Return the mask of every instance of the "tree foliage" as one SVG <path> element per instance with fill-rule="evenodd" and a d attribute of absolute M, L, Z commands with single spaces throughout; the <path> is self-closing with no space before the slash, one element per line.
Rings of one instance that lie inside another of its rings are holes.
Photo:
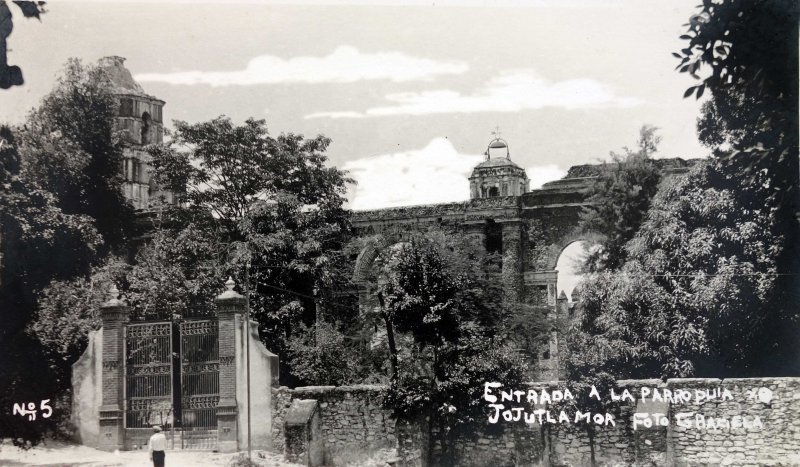
<path fill-rule="evenodd" d="M 38 295 L 53 280 L 69 280 L 76 276 L 87 273 L 102 241 L 91 218 L 85 215 L 65 213 L 58 205 L 57 198 L 34 180 L 22 176 L 18 141 L 8 127 L 0 127 L 0 262 L 0 309 L 4 318 L 0 331 L 0 436 L 22 437 L 35 441 L 41 438 L 45 430 L 53 428 L 59 420 L 42 420 L 32 424 L 11 415 L 13 403 L 32 398 L 51 399 L 54 390 L 59 391 L 64 389 L 63 373 L 68 364 L 52 359 L 37 340 L 26 332 L 26 328 L 34 318 Z"/>
<path fill-rule="evenodd" d="M 346 342 L 346 336 L 330 323 L 322 321 L 311 327 L 302 326 L 301 331 L 292 336 L 288 343 L 289 357 L 292 362 L 292 373 L 299 381 L 311 385 L 342 385 L 356 382 L 360 382 L 356 376 L 358 369 L 356 354 L 357 350 L 349 347 Z"/>
<path fill-rule="evenodd" d="M 208 315 L 213 312 L 215 296 L 220 292 L 220 287 L 231 270 L 225 266 L 224 258 L 217 244 L 221 239 L 201 227 L 202 224 L 189 222 L 178 228 L 161 227 L 138 252 L 129 271 L 121 282 L 128 303 L 134 311 L 133 319 L 171 319 L 175 316 Z"/>
<path fill-rule="evenodd" d="M 488 414 L 480 401 L 483 382 L 498 381 L 511 386 L 520 384 L 526 367 L 519 355 L 498 336 L 504 322 L 504 309 L 499 299 L 497 278 L 483 273 L 489 260 L 482 247 L 472 239 L 452 232 L 432 231 L 421 234 L 407 234 L 402 241 L 382 251 L 375 263 L 373 291 L 377 296 L 378 304 L 374 312 L 380 315 L 386 328 L 391 364 L 391 379 L 387 403 L 401 419 L 416 421 L 429 417 L 431 434 L 435 432 L 442 450 L 442 462 L 452 464 L 457 458 L 455 451 L 456 441 L 474 434 L 474 430 Z"/>
<path fill-rule="evenodd" d="M 650 156 L 656 151 L 661 139 L 656 133 L 658 128 L 645 124 L 640 130 L 640 134 L 635 151 L 625 147 L 624 154 L 611 153 L 612 162 L 601 165 L 599 175 L 587 190 L 587 206 L 581 214 L 580 231 L 590 234 L 594 241 L 587 245 L 591 247 L 587 253 L 586 268 L 590 271 L 619 268 L 624 262 L 626 257 L 624 246 L 634 235 L 639 227 L 650 205 L 650 201 L 656 192 L 661 178 L 660 172 Z"/>
<path fill-rule="evenodd" d="M 705 0 L 687 25 L 687 33 L 680 37 L 687 42 L 687 47 L 674 55 L 681 60 L 678 69 L 693 76 L 701 83 L 686 90 L 686 97 L 694 94 L 699 98 L 708 89 L 712 97 L 704 106 L 704 113 L 699 122 L 701 140 L 717 150 L 717 155 L 734 159 L 734 169 L 754 184 L 757 173 L 765 170 L 773 174 L 773 186 L 784 191 L 774 196 L 796 198 L 798 171 L 797 155 L 798 133 L 798 45 L 797 40 L 800 6 L 792 0 L 736 0 L 721 2 Z"/>
<path fill-rule="evenodd" d="M 346 186 L 350 181 L 342 171 L 326 165 L 327 157 L 323 154 L 331 140 L 321 136 L 309 140 L 294 134 L 269 135 L 264 120 L 249 119 L 241 125 L 234 124 L 229 118 L 221 117 L 194 125 L 178 121 L 171 143 L 150 147 L 154 177 L 158 183 L 174 191 L 184 207 L 177 209 L 175 225 L 190 225 L 198 232 L 191 237 L 202 242 L 204 237 L 210 240 L 192 260 L 174 249 L 184 249 L 179 239 L 167 246 L 167 256 L 149 259 L 153 265 L 160 263 L 165 268 L 173 267 L 167 257 L 178 255 L 198 267 L 201 261 L 216 262 L 206 273 L 192 273 L 201 280 L 191 287 L 215 276 L 210 270 L 233 275 L 249 293 L 251 316 L 259 322 L 262 333 L 272 350 L 280 354 L 286 354 L 288 340 L 301 322 L 309 326 L 316 320 L 317 305 L 330 297 L 331 292 L 342 279 L 336 268 L 344 260 L 340 253 L 350 231 L 348 214 L 343 208 Z M 285 383 L 291 380 L 291 362 L 281 368 Z M 179 227 L 173 235 L 182 235 Z"/>
<path fill-rule="evenodd" d="M 103 69 L 95 66 L 86 66 L 76 59 L 69 59 L 55 87 L 30 114 L 20 132 L 20 152 L 22 160 L 22 176 L 37 183 L 52 193 L 64 213 L 89 215 L 105 241 L 101 254 L 114 249 L 122 251 L 132 230 L 133 222 L 133 209 L 122 193 L 122 177 L 120 173 L 123 145 L 120 135 L 113 128 L 119 104 L 111 89 L 109 78 Z"/>
<path fill-rule="evenodd" d="M 86 348 L 89 332 L 101 328 L 100 306 L 109 299 L 108 291 L 117 283 L 123 280 L 130 266 L 118 259 L 112 258 L 100 267 L 94 269 L 90 277 L 86 278 L 80 276 L 69 281 L 59 280 L 53 281 L 42 292 L 38 301 L 38 310 L 36 318 L 30 325 L 29 330 L 43 346 L 48 358 L 54 366 L 69 370 Z M 68 371 L 62 371 L 56 374 L 61 381 L 55 381 L 57 387 L 62 387 L 70 382 L 70 375 Z"/>
<path fill-rule="evenodd" d="M 603 367 L 619 377 L 759 376 L 797 373 L 796 340 L 793 336 L 798 329 L 797 314 L 774 300 L 781 296 L 777 280 L 781 245 L 784 241 L 770 209 L 745 209 L 738 178 L 730 174 L 715 161 L 695 167 L 688 176 L 669 178 L 656 196 L 641 229 L 626 245 L 628 260 L 619 270 L 602 272 L 590 277 L 583 285 L 579 329 L 591 336 L 589 351 L 604 356 Z"/>
<path fill-rule="evenodd" d="M 800 166 L 798 162 L 798 23 L 800 8 L 796 2 L 785 0 L 758 0 L 717 3 L 705 2 L 691 19 L 685 36 L 688 46 L 677 55 L 688 69 L 711 94 L 698 121 L 698 131 L 701 141 L 713 150 L 721 175 L 737 182 L 738 191 L 735 200 L 740 211 L 764 220 L 762 224 L 772 238 L 769 254 L 774 261 L 774 275 L 770 276 L 770 301 L 765 307 L 770 317 L 765 325 L 773 327 L 775 339 L 790 342 L 784 336 L 796 329 L 797 315 L 790 307 L 800 296 L 800 254 L 796 240 L 800 232 L 797 218 L 800 211 Z M 800 353 L 786 356 L 784 351 L 792 347 L 782 345 L 778 353 L 796 363 L 800 358 Z M 698 96 L 702 88 L 696 86 Z"/>
<path fill-rule="evenodd" d="M 97 303 L 96 289 L 85 290 L 93 267 L 98 267 L 110 251 L 124 251 L 131 231 L 133 211 L 122 195 L 119 173 L 122 147 L 112 125 L 119 105 L 110 90 L 108 76 L 96 67 L 86 67 L 76 60 L 70 60 L 54 88 L 29 115 L 26 124 L 12 132 L 6 128 L 0 130 L 1 185 L 0 200 L 0 245 L 3 255 L 0 282 L 0 306 L 5 322 L 0 332 L 0 352 L 3 356 L 0 394 L 16 402 L 33 398 L 47 399 L 68 393 L 70 366 L 80 354 L 88 330 L 96 324 L 87 307 Z M 60 425 L 60 418 L 69 411 L 58 410 L 58 416 L 22 427 L 10 414 L 13 403 L 4 399 L 2 412 L 11 419 L 0 426 L 17 428 L 15 435 L 25 435 L 35 442 L 46 431 Z"/>
<path fill-rule="evenodd" d="M 797 3 L 779 0 L 734 1 L 724 2 L 705 1 L 687 25 L 687 47 L 674 55 L 681 60 L 679 70 L 695 77 L 701 83 L 688 89 L 685 96 L 711 94 L 697 123 L 700 141 L 714 150 L 714 158 L 694 168 L 687 176 L 667 179 L 662 185 L 636 234 L 624 246 L 627 261 L 616 272 L 601 272 L 585 282 L 577 337 L 583 338 L 570 357 L 585 362 L 590 354 L 600 355 L 592 371 L 607 370 L 618 377 L 679 376 L 769 376 L 798 374 L 799 351 L 796 336 L 800 329 L 800 317 L 792 305 L 797 299 L 799 265 L 796 245 L 798 204 L 797 125 Z"/>

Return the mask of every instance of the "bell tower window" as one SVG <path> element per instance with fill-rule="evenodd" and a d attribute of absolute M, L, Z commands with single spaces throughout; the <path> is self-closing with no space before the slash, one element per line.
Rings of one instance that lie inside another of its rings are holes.
<path fill-rule="evenodd" d="M 147 111 L 142 114 L 141 140 L 141 144 L 144 145 L 150 144 L 150 139 L 151 119 L 150 115 Z"/>

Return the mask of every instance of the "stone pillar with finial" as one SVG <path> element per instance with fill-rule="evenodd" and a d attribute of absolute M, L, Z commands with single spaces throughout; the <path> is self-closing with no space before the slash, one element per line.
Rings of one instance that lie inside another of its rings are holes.
<path fill-rule="evenodd" d="M 129 319 L 129 309 L 126 303 L 119 299 L 119 292 L 114 284 L 109 292 L 110 296 L 108 301 L 103 304 L 100 311 L 102 323 L 102 404 L 99 411 L 99 424 L 100 431 L 98 443 L 98 449 L 109 451 L 124 449 L 124 380 L 125 376 L 123 370 L 125 326 Z"/>
<path fill-rule="evenodd" d="M 238 450 L 236 383 L 236 342 L 235 344 L 237 314 L 245 314 L 246 298 L 234 290 L 235 283 L 230 277 L 225 284 L 226 290 L 215 299 L 218 312 L 219 364 L 219 402 L 217 410 L 218 442 L 218 448 L 220 452 L 234 452 Z"/>

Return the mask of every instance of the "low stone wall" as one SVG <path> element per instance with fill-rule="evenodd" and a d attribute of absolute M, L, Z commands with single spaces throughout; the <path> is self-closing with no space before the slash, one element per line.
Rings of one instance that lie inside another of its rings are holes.
<path fill-rule="evenodd" d="M 699 463 L 710 465 L 726 464 L 737 465 L 800 465 L 800 378 L 763 378 L 759 379 L 693 380 L 669 380 L 668 387 L 676 388 L 707 387 L 711 389 L 719 386 L 732 390 L 735 400 L 725 402 L 705 401 L 699 404 L 686 404 L 671 408 L 674 413 L 704 413 L 707 422 L 709 416 L 719 419 L 732 419 L 738 415 L 745 414 L 750 417 L 759 417 L 763 424 L 763 428 L 749 427 L 712 430 L 703 430 L 674 426 L 671 435 L 671 445 L 677 465 L 695 465 Z"/>
<path fill-rule="evenodd" d="M 383 408 L 383 400 L 387 387 L 375 385 L 305 387 L 290 389 L 284 387 L 273 389 L 272 399 L 273 403 L 273 427 L 272 432 L 273 450 L 280 452 L 284 451 L 284 420 L 293 400 L 298 399 L 312 399 L 318 401 L 322 426 L 322 434 L 325 465 L 342 465 L 367 457 L 380 449 L 394 449 L 397 445 L 395 420 L 391 416 L 391 411 Z"/>
<path fill-rule="evenodd" d="M 659 380 L 619 381 L 619 393 L 627 389 L 635 400 L 618 401 L 615 416 L 616 425 L 596 426 L 591 440 L 581 425 L 559 424 L 526 424 L 522 421 L 505 423 L 502 435 L 484 434 L 475 443 L 466 443 L 461 449 L 458 465 L 469 466 L 537 465 L 568 466 L 589 465 L 593 454 L 598 465 L 632 465 L 707 466 L 726 465 L 749 466 L 774 465 L 800 465 L 800 378 L 754 378 L 750 379 L 671 379 L 665 383 Z M 663 401 L 641 400 L 642 388 L 675 394 L 681 392 L 693 395 L 687 400 Z M 645 426 L 643 415 L 636 416 L 641 421 L 634 430 L 633 418 L 635 413 L 650 413 L 651 426 Z M 544 387 L 556 388 L 555 384 L 531 384 L 530 388 L 539 390 Z M 695 390 L 710 396 L 696 400 Z M 728 391 L 732 398 L 722 398 L 723 391 Z M 538 434 L 542 443 L 536 441 Z"/>
<path fill-rule="evenodd" d="M 730 465 L 745 466 L 778 465 L 800 465 L 800 378 L 753 378 L 749 379 L 688 379 L 619 381 L 619 395 L 626 389 L 634 398 L 618 401 L 614 413 L 615 425 L 597 426 L 591 439 L 582 424 L 528 424 L 522 421 L 487 423 L 478 438 L 459 444 L 456 464 L 460 466 L 588 466 L 593 456 L 598 465 L 641 465 L 694 466 Z M 379 386 L 281 388 L 273 390 L 273 445 L 277 451 L 283 448 L 283 416 L 294 398 L 319 400 L 326 465 L 343 465 L 361 456 L 366 458 L 380 448 L 398 448 L 398 454 L 411 460 L 402 465 L 424 466 L 429 446 L 434 460 L 438 457 L 437 444 L 426 439 L 427 430 L 396 424 L 382 404 L 385 387 Z M 643 388 L 663 394 L 690 394 L 686 399 L 675 398 L 663 401 L 640 398 Z M 525 389 L 564 389 L 566 385 L 555 383 L 530 383 Z M 634 429 L 633 416 L 641 413 L 651 414 L 649 427 L 642 415 L 637 415 L 639 422 Z M 695 397 L 696 390 L 712 397 Z M 722 397 L 725 390 L 731 397 Z"/>

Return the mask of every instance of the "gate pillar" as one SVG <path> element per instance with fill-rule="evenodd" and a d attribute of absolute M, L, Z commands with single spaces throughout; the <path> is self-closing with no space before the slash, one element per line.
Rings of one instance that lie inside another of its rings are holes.
<path fill-rule="evenodd" d="M 219 403 L 217 411 L 218 442 L 217 446 L 220 452 L 236 452 L 238 448 L 237 415 L 236 386 L 236 348 L 235 344 L 236 322 L 235 315 L 245 313 L 245 297 L 233 290 L 235 284 L 230 277 L 225 284 L 227 290 L 215 298 L 218 312 L 219 366 Z"/>
<path fill-rule="evenodd" d="M 123 367 L 124 335 L 125 325 L 129 319 L 129 309 L 125 303 L 118 299 L 118 291 L 116 286 L 112 286 L 110 299 L 102 305 L 100 311 L 103 329 L 102 338 L 102 404 L 99 410 L 99 432 L 98 449 L 109 451 L 120 450 L 124 449 L 123 403 L 124 399 L 124 376 Z"/>

